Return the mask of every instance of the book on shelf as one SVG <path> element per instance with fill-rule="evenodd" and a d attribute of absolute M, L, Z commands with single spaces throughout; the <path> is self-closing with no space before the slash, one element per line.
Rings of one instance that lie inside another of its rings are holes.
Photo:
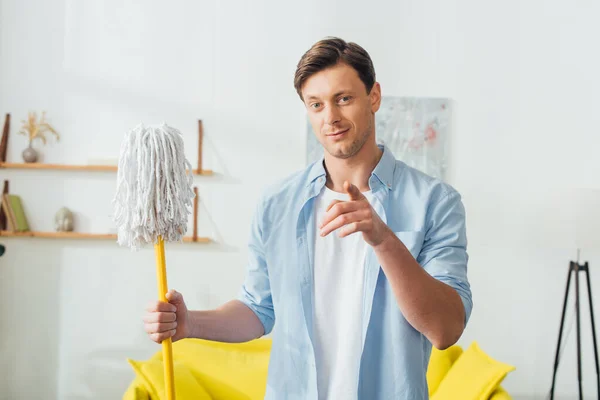
<path fill-rule="evenodd" d="M 27 219 L 25 215 L 21 199 L 18 195 L 8 194 L 2 194 L 2 208 L 6 216 L 7 226 L 7 230 L 15 232 L 24 232 L 29 231 L 29 227 Z"/>

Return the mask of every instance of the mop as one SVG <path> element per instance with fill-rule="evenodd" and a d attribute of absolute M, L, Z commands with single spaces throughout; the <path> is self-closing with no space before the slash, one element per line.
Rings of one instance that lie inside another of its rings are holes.
<path fill-rule="evenodd" d="M 163 123 L 156 127 L 147 127 L 141 124 L 127 133 L 121 145 L 118 169 L 116 194 L 113 200 L 114 212 L 114 220 L 118 228 L 117 243 L 121 246 L 126 246 L 134 250 L 138 250 L 148 244 L 154 244 L 156 261 L 159 300 L 166 302 L 167 285 L 164 242 L 182 241 L 187 229 L 187 221 L 195 194 L 192 188 L 193 182 L 192 165 L 185 159 L 183 138 L 179 131 Z M 169 338 L 162 341 L 166 398 L 170 400 L 175 400 L 174 370 L 173 365 L 172 342 Z"/>

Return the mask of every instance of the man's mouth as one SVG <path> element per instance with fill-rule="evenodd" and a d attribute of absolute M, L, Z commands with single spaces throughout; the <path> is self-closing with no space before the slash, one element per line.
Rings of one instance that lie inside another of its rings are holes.
<path fill-rule="evenodd" d="M 333 138 L 342 136 L 344 134 L 349 131 L 349 127 L 348 129 L 342 130 L 337 131 L 332 133 L 327 134 L 326 136 L 331 137 Z"/>

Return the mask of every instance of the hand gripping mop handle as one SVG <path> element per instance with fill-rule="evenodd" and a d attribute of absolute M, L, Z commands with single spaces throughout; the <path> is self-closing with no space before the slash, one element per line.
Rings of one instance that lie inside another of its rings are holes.
<path fill-rule="evenodd" d="M 166 397 L 169 400 L 175 400 L 174 368 L 173 364 L 172 341 L 170 337 L 162 341 L 162 346 L 164 370 Z M 164 243 L 162 237 L 159 237 L 157 243 L 154 244 L 155 250 L 157 272 L 158 292 L 160 301 L 167 302 L 166 295 L 168 288 L 167 282 Z"/>

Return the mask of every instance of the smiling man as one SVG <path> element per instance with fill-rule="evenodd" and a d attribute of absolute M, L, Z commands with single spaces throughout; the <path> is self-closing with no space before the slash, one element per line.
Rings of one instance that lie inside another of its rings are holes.
<path fill-rule="evenodd" d="M 294 85 L 307 110 L 315 135 L 325 150 L 323 159 L 269 189 L 260 200 L 252 223 L 247 276 L 238 299 L 211 311 L 188 311 L 180 293 L 173 291 L 168 294 L 169 303 L 153 303 L 145 316 L 146 330 L 155 341 L 193 337 L 230 342 L 249 341 L 274 331 L 266 394 L 266 399 L 353 399 L 368 400 L 399 399 L 422 400 L 428 398 L 426 372 L 432 345 L 442 350 L 455 343 L 463 332 L 472 310 L 471 293 L 467 275 L 465 212 L 459 193 L 449 185 L 414 169 L 396 159 L 387 147 L 376 143 L 375 116 L 381 101 L 381 90 L 369 54 L 358 45 L 335 38 L 327 38 L 313 45 L 302 57 L 297 67 Z"/>

